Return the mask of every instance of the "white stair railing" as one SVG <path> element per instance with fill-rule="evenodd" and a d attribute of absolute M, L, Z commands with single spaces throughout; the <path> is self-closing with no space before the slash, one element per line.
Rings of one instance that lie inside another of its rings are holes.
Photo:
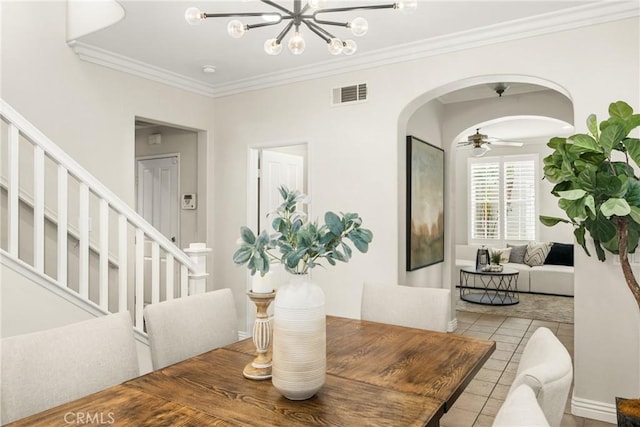
<path fill-rule="evenodd" d="M 104 313 L 128 310 L 133 313 L 134 326 L 138 332 L 144 333 L 143 310 L 145 304 L 188 295 L 190 274 L 199 277 L 203 275 L 193 260 L 88 172 L 4 101 L 0 99 L 1 135 L 3 158 L 2 186 L 6 193 L 6 248 L 2 248 L 3 255 L 24 261 L 36 274 L 46 276 L 62 288 L 97 306 Z M 32 246 L 25 243 L 26 234 L 33 232 Z M 25 226 L 33 214 L 32 228 Z M 147 244 L 152 250 L 144 251 Z"/>

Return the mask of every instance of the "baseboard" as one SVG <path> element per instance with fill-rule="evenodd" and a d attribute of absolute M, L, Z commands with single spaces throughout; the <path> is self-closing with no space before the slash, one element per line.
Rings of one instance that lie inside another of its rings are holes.
<path fill-rule="evenodd" d="M 241 340 L 252 337 L 245 331 L 238 331 L 239 339 L 240 340 Z"/>
<path fill-rule="evenodd" d="M 571 411 L 573 415 L 577 416 L 601 421 L 614 424 L 617 424 L 617 417 L 615 404 L 607 403 L 579 398 L 573 394 L 571 401 Z"/>
<path fill-rule="evenodd" d="M 455 332 L 455 331 L 457 328 L 457 318 L 453 318 L 455 319 L 449 321 L 448 324 L 447 328 L 447 332 Z"/>

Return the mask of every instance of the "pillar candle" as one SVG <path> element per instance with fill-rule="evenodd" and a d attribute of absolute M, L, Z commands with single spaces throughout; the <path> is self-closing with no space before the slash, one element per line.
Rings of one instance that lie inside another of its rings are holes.
<path fill-rule="evenodd" d="M 252 278 L 252 292 L 257 293 L 269 293 L 273 292 L 273 286 L 271 282 L 272 276 L 270 272 L 264 275 L 262 277 L 258 271 Z"/>

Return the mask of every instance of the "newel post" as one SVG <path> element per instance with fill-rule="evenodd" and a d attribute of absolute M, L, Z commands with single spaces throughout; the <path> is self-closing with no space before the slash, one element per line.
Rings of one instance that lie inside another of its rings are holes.
<path fill-rule="evenodd" d="M 193 261 L 196 265 L 195 271 L 189 273 L 189 289 L 188 291 L 189 295 L 201 294 L 206 292 L 206 279 L 208 275 L 206 266 L 207 260 L 207 254 L 213 250 L 211 248 L 207 248 L 205 243 L 191 243 L 189 247 L 183 250 Z"/>

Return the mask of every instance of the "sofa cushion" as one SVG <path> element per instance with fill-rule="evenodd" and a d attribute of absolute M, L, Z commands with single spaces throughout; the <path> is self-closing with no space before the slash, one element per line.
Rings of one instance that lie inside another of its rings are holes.
<path fill-rule="evenodd" d="M 552 243 L 546 242 L 532 242 L 527 245 L 527 247 L 524 258 L 524 263 L 530 266 L 539 266 L 544 264 L 545 260 L 551 249 Z"/>
<path fill-rule="evenodd" d="M 530 292 L 549 294 L 572 296 L 574 295 L 574 267 L 569 266 L 551 265 L 543 265 L 541 266 L 531 267 L 529 272 L 530 280 Z"/>
<path fill-rule="evenodd" d="M 509 262 L 512 263 L 524 264 L 524 257 L 527 249 L 527 245 L 518 246 L 510 245 L 512 244 L 507 244 L 507 248 L 511 248 L 511 252 L 509 258 Z"/>
<path fill-rule="evenodd" d="M 544 264 L 547 265 L 555 265 L 574 266 L 574 244 L 556 243 L 554 242 L 551 248 L 549 253 L 546 258 Z"/>

